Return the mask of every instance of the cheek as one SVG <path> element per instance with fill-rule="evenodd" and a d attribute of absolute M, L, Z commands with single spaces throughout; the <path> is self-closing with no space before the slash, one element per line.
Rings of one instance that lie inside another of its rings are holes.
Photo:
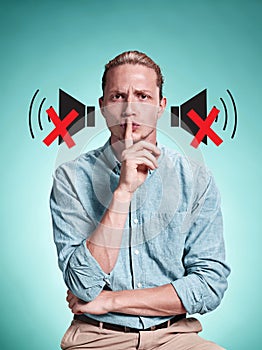
<path fill-rule="evenodd" d="M 113 105 L 109 105 L 103 108 L 103 114 L 106 119 L 107 125 L 111 128 L 115 126 L 115 125 L 119 125 L 119 121 L 121 120 L 122 106 L 121 108 L 120 104 L 111 104 Z"/>
<path fill-rule="evenodd" d="M 157 120 L 157 116 L 158 108 L 157 110 L 156 106 L 148 105 L 144 105 L 140 110 L 141 122 L 144 126 L 153 127 L 156 125 Z"/>

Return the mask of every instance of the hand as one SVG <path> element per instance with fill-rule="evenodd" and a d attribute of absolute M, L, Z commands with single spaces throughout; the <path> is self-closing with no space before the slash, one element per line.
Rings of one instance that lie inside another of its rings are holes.
<path fill-rule="evenodd" d="M 133 145 L 132 128 L 132 121 L 128 120 L 126 125 L 125 140 L 125 149 L 122 153 L 122 160 L 121 173 L 118 188 L 128 192 L 133 193 L 145 180 L 148 174 L 148 169 L 155 170 L 158 166 L 157 159 L 160 154 L 160 150 L 154 145 L 146 141 L 140 141 Z"/>
<path fill-rule="evenodd" d="M 82 300 L 81 300 L 70 291 L 68 289 L 67 294 L 67 298 L 66 298 L 69 307 L 74 314 L 82 314 L 84 313 L 95 314 L 99 315 L 108 313 L 110 311 L 108 305 L 109 307 L 109 303 L 110 299 L 109 296 L 110 292 L 106 291 L 102 291 L 95 299 L 90 302 L 86 302 Z"/>

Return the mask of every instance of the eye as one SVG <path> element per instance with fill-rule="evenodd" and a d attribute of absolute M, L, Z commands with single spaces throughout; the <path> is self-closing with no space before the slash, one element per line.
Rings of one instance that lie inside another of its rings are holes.
<path fill-rule="evenodd" d="M 111 99 L 112 97 L 112 100 L 120 100 L 124 97 L 123 96 L 122 94 L 116 94 L 112 95 Z"/>
<path fill-rule="evenodd" d="M 138 95 L 141 100 L 145 100 L 150 99 L 150 96 L 149 95 L 144 93 L 141 93 Z"/>

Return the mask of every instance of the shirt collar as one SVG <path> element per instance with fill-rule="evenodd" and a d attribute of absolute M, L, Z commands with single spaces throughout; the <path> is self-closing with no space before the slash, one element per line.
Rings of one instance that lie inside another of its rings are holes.
<path fill-rule="evenodd" d="M 108 164 L 108 165 L 113 172 L 120 175 L 121 165 L 121 164 L 118 160 L 113 150 L 111 145 L 110 138 L 109 138 L 103 147 L 102 151 L 103 151 L 105 157 Z"/>

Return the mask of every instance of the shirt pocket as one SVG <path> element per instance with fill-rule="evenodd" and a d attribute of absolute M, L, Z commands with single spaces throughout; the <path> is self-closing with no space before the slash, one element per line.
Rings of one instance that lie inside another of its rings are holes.
<path fill-rule="evenodd" d="M 143 238 L 143 241 L 146 242 L 151 240 L 157 238 L 164 243 L 167 241 L 170 243 L 176 238 L 183 234 L 184 230 L 184 225 L 186 220 L 187 212 L 180 212 L 176 211 L 175 213 L 171 212 L 159 213 L 151 213 L 143 214 L 140 219 L 140 233 Z"/>
<path fill-rule="evenodd" d="M 160 213 L 148 216 L 144 220 L 143 233 L 146 255 L 150 258 L 148 262 L 144 261 L 146 264 L 151 266 L 151 273 L 148 275 L 158 275 L 161 281 L 167 283 L 178 278 L 183 276 L 185 271 L 183 264 L 183 259 L 186 235 L 183 231 L 183 223 L 186 216 L 186 212 L 176 212 L 172 217 L 166 213 Z"/>

